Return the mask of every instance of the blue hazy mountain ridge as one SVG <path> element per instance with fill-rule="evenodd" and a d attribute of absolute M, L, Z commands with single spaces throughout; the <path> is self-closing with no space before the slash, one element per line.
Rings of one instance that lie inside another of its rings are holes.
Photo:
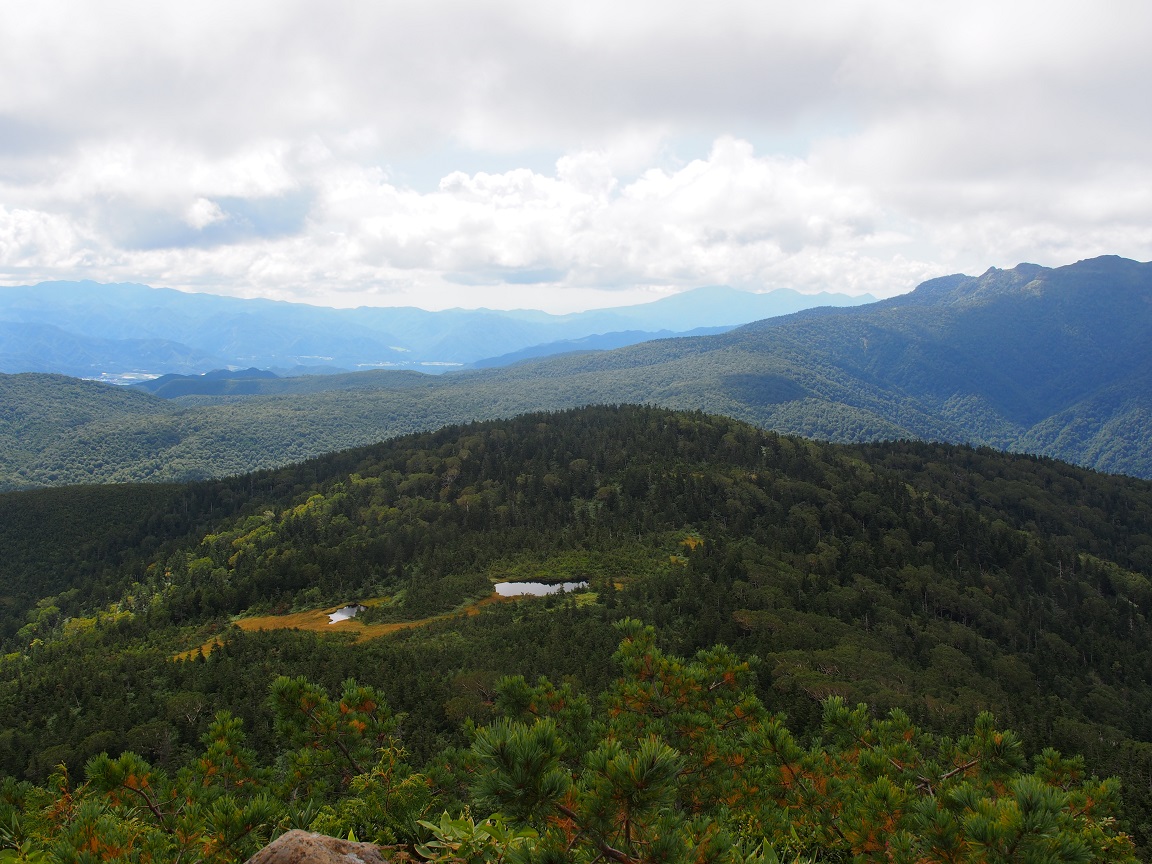
<path fill-rule="evenodd" d="M 179 342 L 154 338 L 112 339 L 73 332 L 48 323 L 0 321 L 0 371 L 49 372 L 84 377 L 105 369 L 166 369 L 179 373 L 189 373 L 224 364 L 223 359 Z"/>
<path fill-rule="evenodd" d="M 206 366 L 179 369 L 147 365 L 149 357 L 130 368 L 164 372 L 202 372 L 223 366 L 294 366 L 303 361 L 330 362 L 329 349 L 342 343 L 345 357 L 374 357 L 373 363 L 402 360 L 405 352 L 392 347 L 399 342 L 392 334 L 365 327 L 340 317 L 337 310 L 264 300 L 247 300 L 203 294 L 192 294 L 134 284 L 58 283 L 0 289 L 0 320 L 29 324 L 48 323 L 74 334 L 97 332 L 110 339 L 161 339 L 185 345 L 214 359 Z M 51 361 L 42 361 L 37 368 L 44 368 Z"/>
<path fill-rule="evenodd" d="M 655 332 L 634 330 L 591 335 L 586 337 L 536 345 L 496 357 L 479 360 L 469 364 L 469 368 L 479 369 L 508 366 L 519 362 L 562 354 L 577 352 L 612 350 L 643 342 L 666 338 L 711 335 L 735 328 L 729 327 L 701 327 L 680 333 L 664 330 Z"/>
<path fill-rule="evenodd" d="M 1107 256 L 1053 269 L 1033 265 L 933 280 L 906 295 L 856 308 L 820 308 L 748 324 L 723 334 L 653 341 L 609 351 L 570 354 L 495 368 L 433 376 L 393 371 L 257 380 L 259 394 L 191 395 L 150 407 L 160 415 L 117 418 L 112 406 L 121 392 L 105 387 L 109 408 L 104 415 L 38 442 L 39 452 L 17 467 L 0 447 L 0 485 L 42 485 L 61 482 L 103 482 L 105 478 L 173 480 L 238 473 L 308 458 L 325 452 L 453 423 L 592 404 L 644 403 L 731 416 L 773 430 L 838 441 L 914 438 L 974 444 L 1046 455 L 1100 470 L 1152 478 L 1152 265 Z M 56 395 L 59 380 L 45 376 L 0 376 L 0 404 L 23 399 L 24 411 L 68 412 L 67 403 Z M 140 465 L 129 464 L 125 441 Z"/>
<path fill-rule="evenodd" d="M 353 370 L 373 367 L 414 368 L 435 371 L 517 351 L 536 345 L 625 330 L 685 332 L 700 327 L 732 326 L 822 303 L 844 305 L 868 302 L 875 298 L 833 294 L 805 295 L 785 289 L 759 294 L 718 286 L 703 288 L 637 306 L 558 315 L 528 310 L 503 311 L 453 309 L 435 312 L 409 307 L 367 307 L 339 309 L 268 300 L 251 300 L 189 293 L 128 283 L 56 282 L 0 289 L 0 323 L 6 324 L 0 349 L 0 372 L 53 371 L 86 378 L 112 371 L 199 373 L 222 367 L 289 369 L 296 367 L 333 367 Z M 18 325 L 57 327 L 56 339 L 20 339 Z M 143 350 L 144 344 L 171 343 L 167 350 Z M 99 341 L 87 334 L 100 333 Z"/>
<path fill-rule="evenodd" d="M 351 381 L 355 389 L 358 379 L 347 376 L 365 374 L 330 368 L 322 373 L 305 368 L 285 371 L 283 375 L 267 370 L 250 368 L 245 370 L 221 369 L 199 374 L 172 373 L 132 383 L 132 387 L 168 399 L 177 399 L 194 396 L 221 396 L 264 395 L 280 392 L 314 392 L 321 389 L 349 389 L 346 385 Z M 593 335 L 581 338 L 536 345 L 496 357 L 479 360 L 465 367 L 474 369 L 502 367 L 525 361 L 567 353 L 610 350 L 647 341 L 680 336 L 707 335 L 729 331 L 731 327 L 700 328 L 681 334 L 665 331 L 627 331 Z M 301 386 L 301 382 L 283 380 L 314 376 L 324 374 L 326 378 L 309 386 Z"/>

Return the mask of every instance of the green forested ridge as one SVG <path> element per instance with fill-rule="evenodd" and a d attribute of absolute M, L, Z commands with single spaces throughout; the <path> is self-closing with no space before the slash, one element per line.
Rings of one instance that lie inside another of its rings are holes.
<path fill-rule="evenodd" d="M 111 447 L 106 453 L 95 452 L 82 457 L 58 458 L 57 450 L 71 451 L 88 428 L 126 428 L 139 421 L 139 430 L 146 430 L 174 413 L 174 405 L 137 391 L 122 390 L 58 375 L 34 374 L 9 376 L 0 374 L 0 455 L 0 488 L 60 485 L 81 482 L 107 482 L 115 479 L 115 473 L 126 463 L 136 464 L 141 456 L 128 445 L 123 452 Z M 79 474 L 70 462 L 78 458 L 84 463 L 84 470 Z"/>
<path fill-rule="evenodd" d="M 112 486 L 10 493 L 0 496 L 6 649 L 0 664 L 0 772 L 42 785 L 62 762 L 71 774 L 74 829 L 96 813 L 116 771 L 163 772 L 171 795 L 205 749 L 201 736 L 236 736 L 211 725 L 218 707 L 240 719 L 265 800 L 203 783 L 206 807 L 261 806 L 264 827 L 236 846 L 293 823 L 437 842 L 427 828 L 383 824 L 373 808 L 391 793 L 344 770 L 283 802 L 293 771 L 322 771 L 291 756 L 302 740 L 264 701 L 277 675 L 299 676 L 335 695 L 348 677 L 374 688 L 396 713 L 406 761 L 439 791 L 416 802 L 427 822 L 469 800 L 476 820 L 493 810 L 533 820 L 548 844 L 557 798 L 544 794 L 530 815 L 492 786 L 469 790 L 485 745 L 467 758 L 468 724 L 491 724 L 500 676 L 548 677 L 594 699 L 591 727 L 560 718 L 556 774 L 588 842 L 620 843 L 594 824 L 598 770 L 622 783 L 631 758 L 650 759 L 655 773 L 699 756 L 675 730 L 643 721 L 664 746 L 621 754 L 597 745 L 617 721 L 597 708 L 596 694 L 630 688 L 636 670 L 610 660 L 622 634 L 613 623 L 631 617 L 655 626 L 654 650 L 689 657 L 718 643 L 760 661 L 737 675 L 760 734 L 789 750 L 761 711 L 782 712 L 801 752 L 823 727 L 823 743 L 794 766 L 812 787 L 848 789 L 860 770 L 873 785 L 885 774 L 835 731 L 847 725 L 903 767 L 874 790 L 889 802 L 831 799 L 861 822 L 856 842 L 835 835 L 801 785 L 758 799 L 745 788 L 724 813 L 662 780 L 654 800 L 701 817 L 693 832 L 724 828 L 718 839 L 770 837 L 827 860 L 879 860 L 867 833 L 895 808 L 903 815 L 883 830 L 911 848 L 931 831 L 978 830 L 976 814 L 1011 825 L 1009 798 L 982 805 L 980 795 L 1025 795 L 1054 827 L 1063 806 L 1045 787 L 1076 795 L 1081 779 L 1038 786 L 1025 761 L 1048 746 L 1085 757 L 1088 774 L 1045 756 L 1048 776 L 1121 776 L 1123 825 L 1144 849 L 1152 834 L 1152 583 L 1152 484 L 1042 459 L 940 444 L 905 442 L 845 446 L 778 436 L 723 418 L 628 407 L 598 408 L 456 427 L 336 454 L 274 472 L 186 486 Z M 491 578 L 588 578 L 594 595 L 505 603 L 366 643 L 294 631 L 244 633 L 228 624 L 236 613 L 286 611 L 384 596 L 374 615 L 403 621 L 453 609 L 490 590 Z M 983 710 L 1021 737 L 998 776 L 959 770 L 951 829 L 917 803 L 922 778 L 993 736 Z M 47 817 L 35 790 L 8 785 L 0 807 L 19 799 L 30 832 Z M 773 777 L 759 737 L 716 744 Z M 224 642 L 203 659 L 173 663 L 173 655 L 218 634 Z M 823 703 L 830 697 L 870 704 L 872 720 Z M 1034 860 L 1092 860 L 1044 846 Z M 572 761 L 578 752 L 600 753 L 602 768 Z M 888 752 L 906 733 L 919 754 Z M 529 735 L 519 727 L 496 725 L 492 734 Z M 149 766 L 115 762 L 128 749 Z M 668 833 L 648 815 L 642 831 Z M 655 856 L 638 834 L 637 857 Z M 1105 805 L 1113 791 L 1084 792 Z M 768 790 L 759 772 L 748 783 Z"/>
<path fill-rule="evenodd" d="M 777 431 L 842 442 L 910 438 L 968 443 L 1039 453 L 1110 472 L 1152 477 L 1152 439 L 1146 433 L 1152 413 L 1152 358 L 1146 334 L 1152 330 L 1152 265 L 1107 256 L 1056 269 L 1025 265 L 976 277 L 954 276 L 926 283 L 910 294 L 862 307 L 816 310 L 751 324 L 722 335 L 657 341 L 611 351 L 565 356 L 511 367 L 436 377 L 382 372 L 245 382 L 243 394 L 185 397 L 174 403 L 122 403 L 120 394 L 108 394 L 106 410 L 27 434 L 1 418 L 0 489 L 84 482 L 179 481 L 238 474 L 441 425 L 591 404 L 641 403 L 722 414 Z M 75 387 L 56 377 L 0 376 L 4 399 L 30 419 L 40 412 L 68 418 Z"/>

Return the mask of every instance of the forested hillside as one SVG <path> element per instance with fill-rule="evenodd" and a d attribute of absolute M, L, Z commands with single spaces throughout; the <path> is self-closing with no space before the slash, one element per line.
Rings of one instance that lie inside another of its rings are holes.
<path fill-rule="evenodd" d="M 0 414 L 0 439 L 15 442 L 0 451 L 0 489 L 83 482 L 184 481 L 274 467 L 339 449 L 449 424 L 593 404 L 654 404 L 731 416 L 776 431 L 847 442 L 910 438 L 969 443 L 1048 455 L 1104 471 L 1152 478 L 1152 439 L 1145 433 L 1152 419 L 1152 265 L 1102 257 L 1055 270 L 1028 265 L 974 277 L 954 276 L 926 283 L 909 295 L 854 309 L 819 309 L 751 324 L 721 335 L 655 341 L 611 351 L 580 354 L 444 376 L 383 372 L 235 382 L 218 396 L 188 396 L 171 403 L 123 404 L 122 394 L 108 392 L 102 411 L 69 417 L 75 385 L 53 377 L 0 376 L 27 428 L 38 424 L 39 434 L 26 434 Z"/>
<path fill-rule="evenodd" d="M 127 837 L 171 850 L 192 835 L 213 860 L 235 860 L 261 838 L 294 825 L 406 842 L 444 843 L 465 803 L 476 820 L 499 809 L 509 831 L 538 830 L 537 854 L 577 825 L 591 859 L 607 845 L 634 861 L 664 842 L 671 861 L 713 837 L 716 861 L 750 854 L 759 843 L 822 860 L 1018 860 L 988 849 L 1028 848 L 1033 861 L 1127 860 L 1121 828 L 1146 849 L 1152 832 L 1152 484 L 990 450 L 907 442 L 842 446 L 776 435 L 725 418 L 622 406 L 447 428 L 259 474 L 186 486 L 124 486 L 9 493 L 0 497 L 5 650 L 0 667 L 0 770 L 11 776 L 0 796 L 0 826 L 14 815 L 27 838 Z M 367 604 L 363 627 L 422 622 L 380 638 L 240 628 L 251 616 Z M 616 835 L 602 803 L 644 763 L 654 796 L 636 800 L 636 835 Z M 491 602 L 495 579 L 587 580 L 579 595 Z M 322 732 L 324 711 L 365 724 L 351 739 Z M 1092 784 L 1091 774 L 1121 776 L 1120 824 L 1107 821 L 1117 790 Z M 211 779 L 204 772 L 231 753 L 240 772 Z M 532 801 L 507 791 L 513 774 L 540 791 Z M 690 779 L 715 770 L 735 785 L 714 789 Z M 44 809 L 66 787 L 71 808 Z M 1085 767 L 1043 750 L 1084 755 Z M 201 809 L 167 808 L 190 795 Z M 658 813 L 684 813 L 673 830 Z M 934 842 L 959 850 L 947 859 Z"/>

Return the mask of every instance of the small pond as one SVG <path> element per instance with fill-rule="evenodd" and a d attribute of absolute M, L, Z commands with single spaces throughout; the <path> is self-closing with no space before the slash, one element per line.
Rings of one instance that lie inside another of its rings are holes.
<path fill-rule="evenodd" d="M 367 607 L 360 605 L 351 605 L 340 608 L 329 614 L 329 624 L 333 624 L 342 621 L 354 618 L 362 611 L 364 611 Z"/>
<path fill-rule="evenodd" d="M 495 584 L 495 592 L 501 596 L 521 596 L 525 595 L 540 596 L 561 592 L 568 592 L 588 587 L 588 583 L 584 581 L 576 582 L 552 583 L 532 582 L 504 582 Z"/>

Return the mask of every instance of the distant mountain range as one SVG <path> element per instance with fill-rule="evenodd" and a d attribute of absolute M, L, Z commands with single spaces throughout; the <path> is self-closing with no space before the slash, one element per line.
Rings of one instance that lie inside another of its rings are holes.
<path fill-rule="evenodd" d="M 178 479 L 229 474 L 298 460 L 348 446 L 456 422 L 598 403 L 649 403 L 731 416 L 780 431 L 839 441 L 914 438 L 960 442 L 1052 456 L 1105 471 L 1152 477 L 1152 265 L 1107 256 L 1053 269 L 1027 264 L 974 277 L 959 275 L 928 281 L 910 294 L 852 309 L 815 309 L 747 325 L 718 335 L 658 340 L 604 352 L 571 354 L 496 368 L 434 377 L 397 371 L 301 378 L 249 379 L 213 395 L 191 395 L 167 401 L 147 395 L 44 376 L 0 376 L 0 439 L 20 443 L 0 446 L 0 481 L 10 486 L 134 479 Z M 37 430 L 35 439 L 9 431 L 16 423 Z M 72 405 L 86 406 L 75 418 Z"/>
<path fill-rule="evenodd" d="M 875 299 L 835 294 L 806 295 L 785 289 L 759 294 L 718 286 L 701 288 L 646 304 L 566 315 L 552 315 L 536 311 L 449 310 L 433 312 L 407 307 L 369 307 L 337 309 L 265 300 L 247 300 L 125 284 L 56 282 L 0 289 L 0 372 L 50 372 L 119 382 L 164 374 L 197 374 L 217 369 L 255 367 L 293 374 L 392 368 L 437 372 L 477 363 L 492 366 L 527 349 L 534 357 L 578 348 L 566 347 L 566 341 L 599 338 L 612 348 L 700 328 L 725 328 L 818 305 L 858 305 Z"/>

